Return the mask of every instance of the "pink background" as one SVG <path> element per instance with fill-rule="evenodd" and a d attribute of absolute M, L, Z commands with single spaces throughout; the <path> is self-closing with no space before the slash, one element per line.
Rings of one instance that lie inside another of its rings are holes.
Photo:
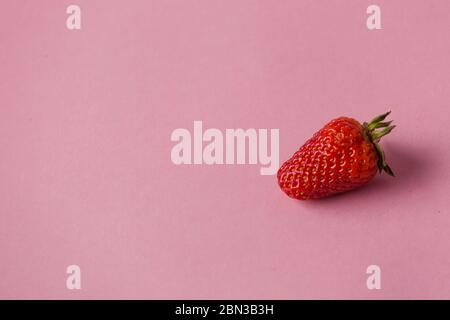
<path fill-rule="evenodd" d="M 353 298 L 450 298 L 450 198 L 450 125 L 450 0 L 413 1 L 213 0 L 72 1 L 1 1 L 0 20 L 0 298 L 252 298 L 256 299 Z M 275 176 L 260 176 L 259 166 L 174 166 L 170 159 L 170 134 L 175 128 L 192 128 L 194 120 L 202 120 L 205 128 L 280 128 L 280 161 L 284 161 L 315 131 L 332 118 L 344 115 L 366 120 L 389 109 L 399 127 L 382 143 L 397 177 L 378 176 L 371 185 L 357 191 L 321 201 L 300 202 L 287 198 L 277 187 Z M 70 31 L 65 27 L 67 5 L 77 3 L 82 9 L 82 30 Z M 369 31 L 366 27 L 366 7 L 374 2 L 382 8 L 382 30 Z M 77 263 L 82 269 L 82 290 L 66 290 L 66 266 Z M 382 268 L 382 290 L 366 289 L 366 268 L 373 263 Z"/>

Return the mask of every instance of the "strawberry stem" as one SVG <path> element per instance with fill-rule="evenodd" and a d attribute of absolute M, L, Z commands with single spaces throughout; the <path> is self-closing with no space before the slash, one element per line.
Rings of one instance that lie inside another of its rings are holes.
<path fill-rule="evenodd" d="M 369 123 L 364 123 L 363 125 L 365 134 L 374 146 L 377 153 L 378 159 L 378 166 L 379 172 L 385 171 L 389 176 L 395 176 L 392 170 L 389 166 L 386 161 L 385 154 L 379 143 L 382 137 L 390 133 L 395 127 L 395 125 L 391 125 L 392 121 L 383 122 L 386 118 L 391 112 L 389 111 L 372 119 Z"/>

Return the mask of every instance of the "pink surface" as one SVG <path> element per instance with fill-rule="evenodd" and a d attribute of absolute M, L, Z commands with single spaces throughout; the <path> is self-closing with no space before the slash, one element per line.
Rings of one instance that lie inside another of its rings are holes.
<path fill-rule="evenodd" d="M 67 1 L 8 1 L 1 1 L 0 28 L 0 298 L 286 298 L 450 298 L 450 198 L 449 131 L 450 111 L 450 2 L 445 0 L 415 1 L 237 1 L 153 1 L 73 1 L 82 9 L 82 30 L 69 31 L 65 26 Z M 178 127 L 192 130 L 193 120 L 201 120 L 206 128 L 280 128 L 280 161 L 286 160 L 310 135 L 330 119 L 344 114 L 364 121 L 390 108 L 398 128 L 382 143 L 397 177 L 380 176 L 367 188 L 321 201 L 300 202 L 287 198 L 277 187 L 275 176 L 260 176 L 258 165 L 176 166 L 170 161 L 171 132 Z M 369 31 L 366 27 L 366 7 L 375 2 L 382 10 L 382 30 Z M 77 263 L 82 269 L 82 290 L 66 289 L 66 266 Z M 382 290 L 366 289 L 366 268 L 373 263 L 382 268 Z"/>

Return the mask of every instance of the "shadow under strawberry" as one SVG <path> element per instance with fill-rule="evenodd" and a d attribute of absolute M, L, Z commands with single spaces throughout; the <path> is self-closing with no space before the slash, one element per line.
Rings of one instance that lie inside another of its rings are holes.
<path fill-rule="evenodd" d="M 436 179 L 439 179 L 439 165 L 437 161 L 429 156 L 434 149 L 431 145 L 423 146 L 415 144 L 406 145 L 390 141 L 384 143 L 383 147 L 387 158 L 395 174 L 394 178 L 388 176 L 383 174 L 378 174 L 372 181 L 361 187 L 350 191 L 337 194 L 325 198 L 304 202 L 298 202 L 303 207 L 308 207 L 333 206 L 332 209 L 338 204 L 351 203 L 355 200 L 355 204 L 365 201 L 377 201 L 381 202 L 391 198 L 393 202 L 397 196 L 397 201 L 404 201 L 405 194 L 419 192 L 428 186 L 432 186 Z"/>

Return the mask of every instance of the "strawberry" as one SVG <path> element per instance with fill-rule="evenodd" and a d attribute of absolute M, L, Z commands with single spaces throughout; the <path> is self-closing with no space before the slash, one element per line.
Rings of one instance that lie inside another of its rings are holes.
<path fill-rule="evenodd" d="M 392 121 L 384 122 L 390 111 L 375 118 L 368 123 L 361 124 L 354 119 L 346 117 L 337 118 L 329 122 L 310 139 L 288 160 L 279 168 L 277 175 L 279 186 L 288 196 L 299 200 L 316 199 L 357 188 L 367 183 L 379 172 L 385 171 L 389 175 L 394 176 L 393 172 L 386 162 L 384 153 L 379 144 L 380 139 L 392 131 L 396 126 L 391 125 Z"/>

